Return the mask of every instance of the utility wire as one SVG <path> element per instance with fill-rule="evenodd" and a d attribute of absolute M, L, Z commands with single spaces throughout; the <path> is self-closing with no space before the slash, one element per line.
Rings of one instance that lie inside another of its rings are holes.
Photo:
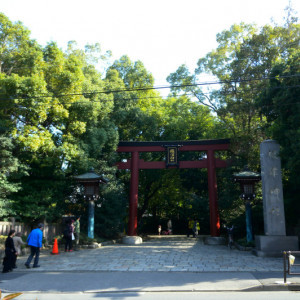
<path fill-rule="evenodd" d="M 200 86 L 213 85 L 218 85 L 235 83 L 244 83 L 248 82 L 268 80 L 275 79 L 280 79 L 287 78 L 300 77 L 300 73 L 295 75 L 289 75 L 277 77 L 270 77 L 252 78 L 248 79 L 230 80 L 226 80 L 206 82 L 189 84 L 178 85 L 162 86 L 151 87 L 133 88 L 129 89 L 109 90 L 105 91 L 105 90 L 100 91 L 84 92 L 77 93 L 59 94 L 43 94 L 36 96 L 27 96 L 19 97 L 21 96 L 11 97 L 11 100 L 24 100 L 30 98 L 32 99 L 37 98 L 49 98 L 56 97 L 54 98 L 73 96 L 91 96 L 97 94 L 101 94 L 120 93 L 125 92 L 146 91 L 151 90 L 168 89 L 183 88 Z"/>
<path fill-rule="evenodd" d="M 67 104 L 93 104 L 100 103 L 108 101 L 112 102 L 117 101 L 126 101 L 130 100 L 134 101 L 143 100 L 147 100 L 151 98 L 158 99 L 166 100 L 169 98 L 178 98 L 184 96 L 191 96 L 199 100 L 199 98 L 193 93 L 186 93 L 188 94 L 177 95 L 164 98 L 160 96 L 155 96 L 140 98 L 141 97 L 135 98 L 130 98 L 108 99 L 101 99 L 89 101 L 74 101 L 76 102 L 66 101 L 61 102 L 57 103 L 60 105 Z M 40 106 L 49 107 L 53 106 L 53 103 L 45 103 L 39 102 L 41 103 L 35 103 L 35 105 Z M 300 104 L 300 102 L 291 102 L 289 103 L 280 103 L 279 106 L 284 106 L 295 105 Z M 297 87 L 300 87 L 300 85 L 296 85 L 294 86 L 276 87 L 270 89 L 285 89 Z M 220 96 L 225 96 L 229 94 L 233 94 L 230 92 L 224 92 L 220 91 Z M 278 104 L 269 104 L 267 105 L 260 106 L 263 107 L 278 106 Z M 26 106 L 17 105 L 20 109 L 21 108 L 27 109 Z M 209 93 L 201 93 L 201 95 L 209 95 Z M 235 94 L 243 94 L 240 92 L 235 92 Z M 0 104 L 1 106 L 1 101 Z"/>
<path fill-rule="evenodd" d="M 85 101 L 61 101 L 57 104 L 90 104 L 107 102 L 132 101 L 146 100 L 153 99 L 157 99 L 166 100 L 170 98 L 178 98 L 188 96 L 188 97 L 197 98 L 199 101 L 199 96 L 211 95 L 208 93 L 200 92 L 199 95 L 195 95 L 195 93 L 186 93 L 178 95 L 171 95 L 166 97 L 158 96 L 137 97 L 129 98 L 124 98 L 124 97 L 116 99 L 117 98 L 111 99 L 101 99 Z M 267 90 L 284 89 L 288 89 L 293 88 L 300 87 L 300 85 L 294 85 L 296 86 L 292 86 L 276 87 L 270 88 Z M 225 96 L 233 93 L 236 95 L 241 94 L 243 93 L 238 91 L 234 92 L 230 92 L 220 91 L 218 96 Z M 46 106 L 51 106 L 54 104 L 52 103 L 47 103 L 42 102 L 38 103 L 35 103 L 35 105 Z M 8 100 L 12 100 L 14 99 L 10 99 Z M 26 100 L 28 99 L 27 97 Z"/>
<path fill-rule="evenodd" d="M 211 94 L 209 93 L 200 92 L 199 95 L 195 95 L 195 93 L 183 93 L 185 94 L 167 96 L 166 98 L 159 96 L 136 97 L 132 98 L 124 98 L 124 97 L 116 99 L 117 98 L 111 99 L 101 99 L 85 101 L 61 101 L 57 104 L 59 105 L 74 104 L 91 104 L 107 102 L 132 101 L 146 100 L 153 99 L 157 99 L 166 100 L 170 98 L 178 98 L 186 96 L 198 99 L 199 101 L 199 96 L 204 95 L 202 96 L 209 95 Z M 230 95 L 234 93 L 234 95 L 242 94 L 242 92 L 236 91 L 234 92 L 230 91 L 226 92 L 224 91 L 220 91 L 218 96 L 223 96 Z M 278 87 L 268 88 L 268 90 L 283 89 L 288 89 L 293 88 L 300 87 L 300 85 L 296 85 L 292 86 L 284 86 Z M 35 105 L 49 107 L 53 106 L 53 103 L 49 103 L 39 102 L 40 103 L 35 103 Z M 23 98 L 23 100 L 27 100 L 30 98 Z M 8 100 L 15 100 L 13 99 L 5 99 Z M 38 99 L 40 98 L 35 98 Z M 18 106 L 21 107 L 23 106 Z"/>

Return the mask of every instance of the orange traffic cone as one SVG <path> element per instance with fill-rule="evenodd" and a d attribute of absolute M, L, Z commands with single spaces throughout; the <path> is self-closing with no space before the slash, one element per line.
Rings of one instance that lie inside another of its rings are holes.
<path fill-rule="evenodd" d="M 55 254 L 55 255 L 59 254 L 58 247 L 57 238 L 55 238 L 52 252 L 51 253 L 51 254 Z"/>

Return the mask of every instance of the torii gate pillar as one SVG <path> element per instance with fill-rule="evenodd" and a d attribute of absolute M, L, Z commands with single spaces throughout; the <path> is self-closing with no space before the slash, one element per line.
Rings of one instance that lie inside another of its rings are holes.
<path fill-rule="evenodd" d="M 138 196 L 138 191 L 139 171 L 138 164 L 139 156 L 139 152 L 136 151 L 131 153 L 131 172 L 130 193 L 129 213 L 129 217 L 128 232 L 129 236 L 136 236 L 137 234 L 137 218 Z"/>
<path fill-rule="evenodd" d="M 208 185 L 209 195 L 210 217 L 210 226 L 211 236 L 215 237 L 220 236 L 220 220 L 218 207 L 217 194 L 217 189 L 216 170 L 214 152 L 213 150 L 208 150 L 207 154 L 208 164 Z"/>

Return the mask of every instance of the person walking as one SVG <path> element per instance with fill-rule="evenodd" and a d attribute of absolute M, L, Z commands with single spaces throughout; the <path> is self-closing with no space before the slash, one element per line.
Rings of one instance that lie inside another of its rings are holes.
<path fill-rule="evenodd" d="M 77 251 L 79 250 L 79 246 L 80 230 L 80 216 L 79 216 L 74 223 L 74 228 L 75 244 L 75 250 Z"/>
<path fill-rule="evenodd" d="M 17 256 L 21 255 L 21 245 L 27 244 L 24 242 L 23 241 L 21 237 L 22 234 L 19 232 L 14 235 L 16 236 L 13 236 L 13 241 L 16 252 L 13 268 L 17 268 L 16 264 Z"/>
<path fill-rule="evenodd" d="M 196 235 L 197 237 L 200 230 L 200 226 L 199 223 L 195 218 L 193 228 L 193 236 L 195 239 Z"/>
<path fill-rule="evenodd" d="M 167 230 L 168 234 L 172 234 L 172 222 L 170 218 L 167 223 Z"/>
<path fill-rule="evenodd" d="M 34 256 L 35 258 L 34 259 L 33 268 L 37 268 L 41 266 L 39 264 L 38 266 L 40 251 L 42 247 L 43 231 L 44 226 L 41 222 L 37 227 L 36 229 L 32 230 L 27 239 L 27 244 L 30 246 L 31 252 L 25 264 L 26 268 L 30 268 L 30 264 L 33 258 Z"/>
<path fill-rule="evenodd" d="M 188 225 L 187 236 L 188 237 L 191 235 L 193 235 L 193 231 L 194 221 L 193 219 L 189 219 L 188 221 Z"/>
<path fill-rule="evenodd" d="M 7 238 L 5 242 L 5 256 L 3 260 L 3 269 L 2 273 L 6 273 L 12 271 L 13 269 L 14 264 L 15 260 L 16 252 L 13 241 L 13 237 L 15 234 L 15 230 L 10 230 L 10 231 Z"/>

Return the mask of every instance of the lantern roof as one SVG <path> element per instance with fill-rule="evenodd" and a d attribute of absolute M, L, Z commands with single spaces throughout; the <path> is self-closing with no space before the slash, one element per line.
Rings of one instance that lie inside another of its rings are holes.
<path fill-rule="evenodd" d="M 251 171 L 246 167 L 245 166 L 244 170 L 238 173 L 234 173 L 234 175 L 233 176 L 236 181 L 242 180 L 253 181 L 259 181 L 261 179 L 261 175 L 259 173 Z"/>
<path fill-rule="evenodd" d="M 79 182 L 94 182 L 107 183 L 108 181 L 109 180 L 103 177 L 105 176 L 97 174 L 93 169 L 90 169 L 90 171 L 86 173 L 76 176 L 74 176 L 75 180 L 77 180 Z"/>

